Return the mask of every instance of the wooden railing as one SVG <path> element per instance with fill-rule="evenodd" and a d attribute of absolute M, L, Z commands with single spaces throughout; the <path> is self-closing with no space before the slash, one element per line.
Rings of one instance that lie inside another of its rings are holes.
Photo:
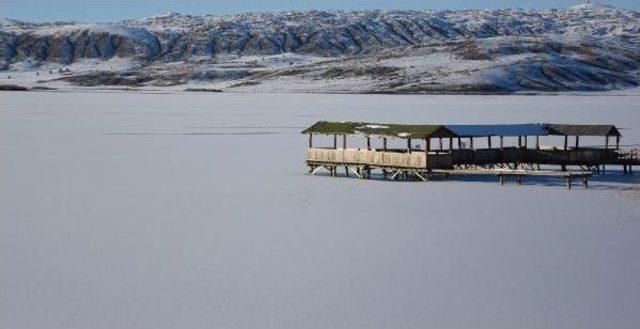
<path fill-rule="evenodd" d="M 407 168 L 422 169 L 427 168 L 427 163 L 424 151 L 418 151 L 410 153 L 406 152 L 393 152 L 377 150 L 345 149 L 336 149 L 308 148 L 306 160 L 309 162 L 351 165 L 368 165 L 378 167 Z M 429 153 L 429 163 L 431 168 L 446 168 L 452 165 L 450 154 L 433 154 Z"/>

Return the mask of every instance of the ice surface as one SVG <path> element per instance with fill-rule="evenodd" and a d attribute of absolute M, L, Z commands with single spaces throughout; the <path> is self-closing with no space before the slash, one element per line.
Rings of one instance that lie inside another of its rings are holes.
<path fill-rule="evenodd" d="M 2 328 L 406 328 L 635 328 L 640 321 L 640 220 L 638 203 L 629 196 L 633 186 L 618 174 L 594 178 L 593 188 L 566 190 L 558 180 L 525 181 L 524 187 L 507 184 L 501 189 L 494 180 L 473 178 L 443 182 L 390 182 L 308 176 L 303 161 L 307 140 L 299 131 L 319 120 L 375 122 L 468 124 L 534 122 L 611 123 L 624 128 L 623 144 L 640 142 L 639 96 L 432 96 L 187 93 L 72 92 L 4 92 L 0 94 L 0 290 Z M 331 143 L 331 137 L 316 143 Z"/>

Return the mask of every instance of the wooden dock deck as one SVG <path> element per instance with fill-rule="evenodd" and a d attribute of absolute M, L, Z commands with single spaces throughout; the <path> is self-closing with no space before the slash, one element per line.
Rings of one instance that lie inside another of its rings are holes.
<path fill-rule="evenodd" d="M 338 168 L 344 168 L 345 176 L 353 175 L 360 178 L 370 178 L 372 170 L 380 170 L 384 179 L 394 179 L 414 177 L 427 182 L 434 174 L 446 177 L 458 175 L 492 175 L 497 177 L 502 186 L 506 177 L 513 177 L 519 185 L 525 176 L 533 176 L 565 179 L 569 189 L 575 179 L 580 179 L 586 188 L 593 173 L 605 173 L 606 166 L 622 166 L 624 174 L 631 174 L 633 166 L 640 165 L 638 150 L 624 150 L 620 148 L 620 134 L 613 125 L 569 125 L 535 124 L 473 126 L 401 125 L 320 122 L 302 132 L 310 136 L 305 160 L 309 168 L 309 173 L 314 174 L 324 168 L 333 176 L 338 176 Z M 606 136 L 604 147 L 579 147 L 579 138 L 581 136 Z M 564 135 L 564 145 L 560 147 L 540 146 L 539 135 Z M 333 136 L 333 147 L 314 147 L 312 141 L 313 133 Z M 365 136 L 367 148 L 350 148 L 347 144 L 347 135 Z M 493 133 L 507 134 L 518 138 L 515 146 L 505 146 L 503 135 L 499 135 L 499 144 L 492 144 Z M 407 148 L 389 148 L 387 138 L 406 140 Z M 487 140 L 488 148 L 474 148 L 474 139 L 484 135 Z M 382 138 L 382 147 L 374 149 L 371 145 L 371 136 Z M 527 134 L 536 134 L 534 147 L 527 145 Z M 575 134 L 575 146 L 568 147 L 568 134 Z M 615 137 L 615 146 L 611 147 L 608 140 L 611 136 Z M 424 147 L 414 146 L 411 139 L 420 141 Z M 342 135 L 342 147 L 338 148 L 338 135 Z M 438 140 L 437 149 L 431 146 L 433 139 Z M 468 144 L 460 142 L 464 138 L 469 139 Z M 559 170 L 550 170 L 555 165 Z"/>

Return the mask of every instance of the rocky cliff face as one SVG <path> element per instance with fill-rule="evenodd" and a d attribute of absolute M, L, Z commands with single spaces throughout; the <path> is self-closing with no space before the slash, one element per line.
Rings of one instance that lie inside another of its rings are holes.
<path fill-rule="evenodd" d="M 362 79 L 368 80 L 366 91 L 411 92 L 448 90 L 452 88 L 511 91 L 526 90 L 604 90 L 636 86 L 639 80 L 637 72 L 640 68 L 640 13 L 588 4 L 564 9 L 536 10 L 507 9 L 502 10 L 428 11 L 379 11 L 329 12 L 313 11 L 245 14 L 232 16 L 192 16 L 169 13 L 140 20 L 130 20 L 112 24 L 53 23 L 35 24 L 3 19 L 0 32 L 0 66 L 5 69 L 16 68 L 15 64 L 27 61 L 36 66 L 53 64 L 68 65 L 85 60 L 135 59 L 141 65 L 127 74 L 143 77 L 141 84 L 161 84 L 158 74 L 176 75 L 169 83 L 237 81 L 227 86 L 249 81 L 254 85 L 273 79 L 342 80 L 362 85 Z M 294 62 L 284 66 L 258 62 L 266 55 L 291 54 L 324 60 Z M 256 61 L 248 67 L 246 61 L 234 61 L 221 65 L 229 58 L 254 57 Z M 86 83 L 92 79 L 75 78 Z"/>

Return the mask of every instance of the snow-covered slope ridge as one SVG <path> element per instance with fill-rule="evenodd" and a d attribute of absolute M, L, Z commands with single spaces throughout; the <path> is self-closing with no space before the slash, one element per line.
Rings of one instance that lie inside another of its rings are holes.
<path fill-rule="evenodd" d="M 222 88 L 233 86 L 238 89 L 285 88 L 298 80 L 329 82 L 315 87 L 343 90 L 397 92 L 449 91 L 585 90 L 604 90 L 631 87 L 638 84 L 640 64 L 640 16 L 638 12 L 593 5 L 581 5 L 563 9 L 533 10 L 516 9 L 443 11 L 298 11 L 274 13 L 255 13 L 227 16 L 195 16 L 167 13 L 139 20 L 129 20 L 111 24 L 57 23 L 34 24 L 7 19 L 0 21 L 0 66 L 5 70 L 17 69 L 17 63 L 28 61 L 36 67 L 43 65 L 68 65 L 86 60 L 108 60 L 114 57 L 128 57 L 141 63 L 126 76 L 135 76 L 135 85 L 212 84 Z M 82 79 L 88 72 L 75 72 L 73 82 L 84 85 L 117 84 L 124 79 L 91 78 L 99 74 L 117 75 L 121 73 L 100 71 Z"/>

